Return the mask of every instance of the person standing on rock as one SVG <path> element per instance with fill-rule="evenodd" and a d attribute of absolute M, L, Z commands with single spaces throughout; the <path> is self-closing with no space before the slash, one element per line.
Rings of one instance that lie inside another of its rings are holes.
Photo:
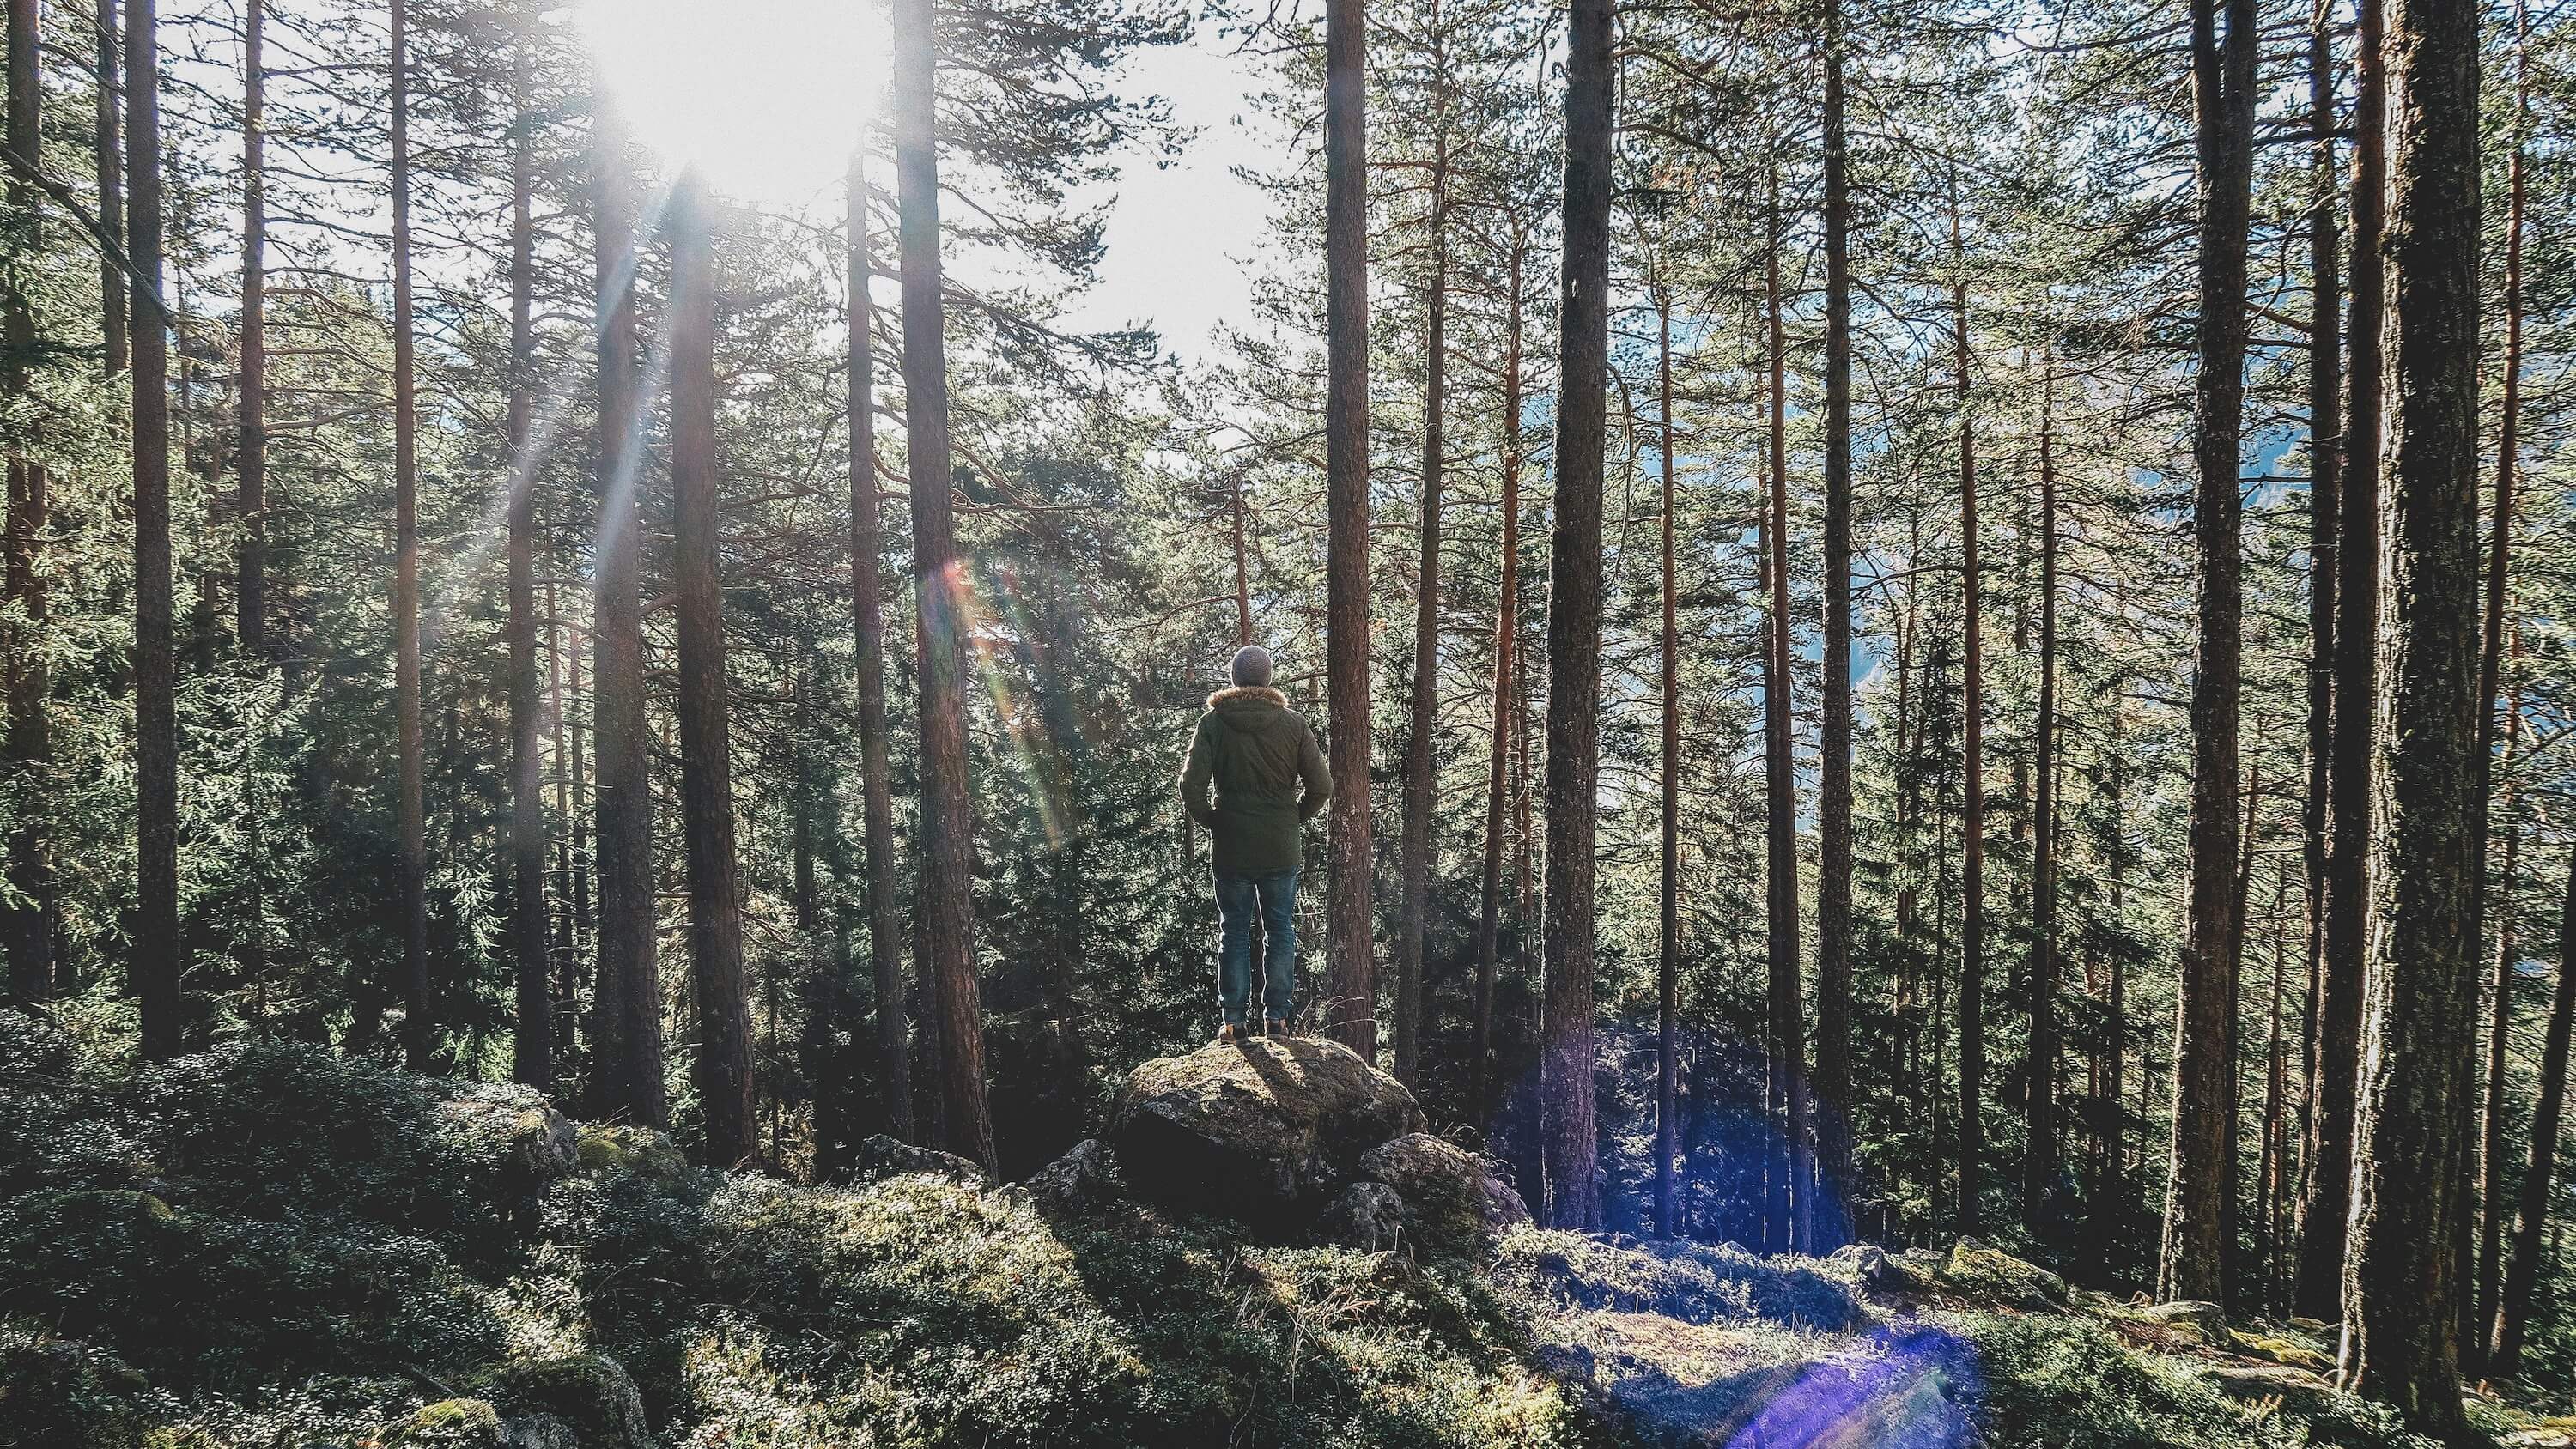
<path fill-rule="evenodd" d="M 1274 663 L 1267 649 L 1249 644 L 1232 655 L 1231 686 L 1210 696 L 1195 729 L 1180 779 L 1181 798 L 1191 817 L 1212 834 L 1214 884 L 1221 925 L 1217 988 L 1222 1016 L 1219 1042 L 1239 1041 L 1247 1035 L 1252 990 L 1251 929 L 1257 912 L 1267 941 L 1262 1001 L 1266 1034 L 1279 1037 L 1290 1032 L 1295 981 L 1295 911 L 1304 822 L 1324 810 L 1332 790 L 1330 775 L 1312 727 L 1271 684 Z"/>

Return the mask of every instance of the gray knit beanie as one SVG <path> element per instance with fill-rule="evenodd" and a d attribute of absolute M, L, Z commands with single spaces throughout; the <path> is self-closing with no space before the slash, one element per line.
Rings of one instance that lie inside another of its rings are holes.
<path fill-rule="evenodd" d="M 1273 675 L 1273 661 L 1269 651 L 1258 645 L 1246 645 L 1236 651 L 1230 661 L 1230 673 L 1233 683 L 1239 687 L 1260 687 L 1269 685 Z"/>

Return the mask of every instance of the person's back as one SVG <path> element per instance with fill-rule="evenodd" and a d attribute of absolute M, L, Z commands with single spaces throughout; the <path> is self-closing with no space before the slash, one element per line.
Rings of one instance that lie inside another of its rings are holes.
<path fill-rule="evenodd" d="M 1212 864 L 1222 928 L 1219 980 L 1224 1040 L 1243 1032 L 1250 996 L 1250 926 L 1256 911 L 1263 919 L 1268 948 L 1264 997 L 1266 1022 L 1274 1033 L 1288 1029 L 1293 989 L 1295 892 L 1302 851 L 1302 822 L 1320 812 L 1330 798 L 1330 778 L 1311 726 L 1269 682 L 1272 664 L 1266 651 L 1247 645 L 1230 666 L 1235 685 L 1215 693 L 1197 724 L 1179 786 L 1189 814 L 1213 837 Z"/>

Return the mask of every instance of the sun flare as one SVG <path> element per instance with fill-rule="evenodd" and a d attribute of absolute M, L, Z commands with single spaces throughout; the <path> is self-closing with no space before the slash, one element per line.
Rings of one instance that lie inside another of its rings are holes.
<path fill-rule="evenodd" d="M 877 6 L 845 0 L 579 0 L 579 24 L 630 132 L 672 169 L 695 163 L 716 188 L 741 200 L 799 203 L 838 183 L 871 102 L 881 94 L 885 71 L 884 34 Z"/>

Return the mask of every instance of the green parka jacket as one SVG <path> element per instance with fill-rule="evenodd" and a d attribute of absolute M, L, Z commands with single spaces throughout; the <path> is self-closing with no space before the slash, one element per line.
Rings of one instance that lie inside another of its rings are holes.
<path fill-rule="evenodd" d="M 1275 688 L 1233 687 L 1209 696 L 1207 711 L 1197 723 L 1180 780 L 1181 798 L 1191 817 L 1213 834 L 1213 871 L 1222 876 L 1261 877 L 1298 869 L 1302 858 L 1301 823 L 1320 812 L 1329 801 L 1332 780 L 1311 726 Z"/>

